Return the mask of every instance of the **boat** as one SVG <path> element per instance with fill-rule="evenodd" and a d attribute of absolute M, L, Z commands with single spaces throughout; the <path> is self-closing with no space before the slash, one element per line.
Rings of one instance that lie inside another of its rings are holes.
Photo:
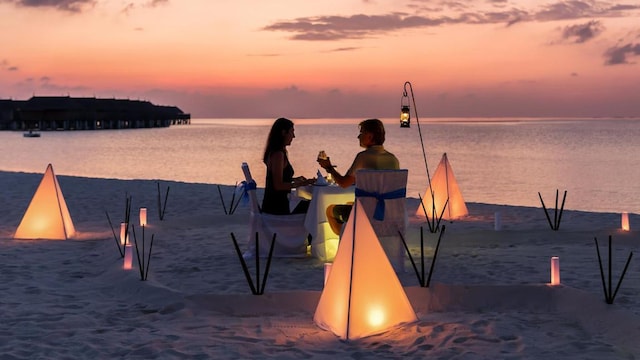
<path fill-rule="evenodd" d="M 24 138 L 25 137 L 40 137 L 40 133 L 36 132 L 34 132 L 31 130 L 27 131 L 29 132 L 23 133 Z"/>

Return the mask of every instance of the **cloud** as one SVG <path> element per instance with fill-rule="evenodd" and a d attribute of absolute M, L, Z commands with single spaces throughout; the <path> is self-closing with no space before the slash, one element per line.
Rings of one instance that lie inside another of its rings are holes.
<path fill-rule="evenodd" d="M 14 66 L 10 64 L 8 60 L 4 59 L 0 60 L 0 69 L 12 72 L 14 71 L 18 71 L 20 69 L 16 66 Z"/>
<path fill-rule="evenodd" d="M 604 27 L 600 21 L 592 20 L 587 23 L 567 26 L 562 30 L 562 36 L 563 40 L 568 40 L 577 43 L 583 43 L 597 36 L 604 31 Z"/>
<path fill-rule="evenodd" d="M 490 0 L 495 11 L 487 11 L 471 8 L 468 3 L 451 1 L 438 3 L 438 9 L 429 1 L 412 2 L 408 7 L 413 13 L 397 12 L 375 15 L 357 14 L 345 16 L 335 15 L 305 17 L 275 22 L 262 28 L 265 31 L 280 31 L 290 33 L 292 40 L 321 41 L 370 38 L 401 30 L 456 24 L 504 24 L 508 27 L 520 22 L 569 20 L 599 17 L 619 17 L 632 15 L 634 11 L 640 10 L 640 5 L 624 5 L 584 0 L 559 1 L 533 10 L 515 7 L 508 8 L 503 0 Z M 588 31 L 591 31 L 593 36 L 597 35 L 599 23 L 595 23 L 582 30 L 585 34 L 575 33 L 579 40 L 586 41 L 589 37 Z"/>
<path fill-rule="evenodd" d="M 0 2 L 11 3 L 17 6 L 23 7 L 46 8 L 52 8 L 57 10 L 76 13 L 81 12 L 87 7 L 92 7 L 96 4 L 97 0 L 0 0 Z"/>
<path fill-rule="evenodd" d="M 622 46 L 615 46 L 609 49 L 605 53 L 606 60 L 604 65 L 614 65 L 628 64 L 632 63 L 628 61 L 628 56 L 640 56 L 640 43 L 635 44 L 629 43 Z"/>

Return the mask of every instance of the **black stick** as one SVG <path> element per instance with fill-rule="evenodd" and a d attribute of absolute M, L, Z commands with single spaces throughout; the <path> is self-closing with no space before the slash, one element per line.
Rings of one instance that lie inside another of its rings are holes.
<path fill-rule="evenodd" d="M 152 234 L 149 250 L 146 266 L 145 274 L 144 279 L 146 281 L 148 277 L 148 273 L 150 265 L 150 261 L 154 239 L 154 234 Z M 143 255 L 144 257 L 144 254 Z"/>
<path fill-rule="evenodd" d="M 546 207 L 541 195 L 539 191 L 538 194 L 543 208 L 547 219 L 549 224 L 552 230 L 553 228 L 554 230 L 554 226 L 552 223 Z"/>
<path fill-rule="evenodd" d="M 612 238 L 610 234 L 609 236 L 608 243 L 609 251 L 608 278 L 609 282 L 608 287 L 608 296 L 611 303 L 613 302 L 612 295 L 612 288 L 611 290 L 612 284 L 612 255 L 611 246 Z"/>
<path fill-rule="evenodd" d="M 407 253 L 410 261 L 413 267 L 419 282 L 421 286 L 424 286 L 424 275 L 422 278 L 420 275 L 414 260 L 411 254 L 405 239 L 400 231 L 398 231 L 398 233 L 404 246 Z"/>
<path fill-rule="evenodd" d="M 124 257 L 124 255 L 121 248 L 120 249 L 119 239 L 118 239 L 112 224 L 111 220 L 107 211 L 105 211 L 105 213 L 106 215 L 110 226 L 118 249 L 121 256 L 122 257 Z"/>
<path fill-rule="evenodd" d="M 166 210 L 166 208 L 168 201 L 168 196 L 170 188 L 170 186 L 168 186 L 167 189 L 165 196 L 164 204 L 163 206 L 162 215 L 160 219 L 161 220 L 163 220 Z"/>
<path fill-rule="evenodd" d="M 443 225 L 439 236 L 438 239 L 435 250 L 430 269 L 428 277 L 426 284 L 426 287 L 429 287 L 431 278 L 432 276 L 434 267 L 438 253 L 440 242 L 443 235 L 445 231 L 446 226 L 444 225 Z"/>
<path fill-rule="evenodd" d="M 262 285 L 260 289 L 259 295 L 265 294 L 264 293 L 264 291 L 266 284 L 269 271 L 275 244 L 276 237 L 276 233 L 274 233 L 273 236 L 267 260 L 267 262 L 263 279 Z"/>
<path fill-rule="evenodd" d="M 260 286 L 260 269 L 259 242 L 259 234 L 257 231 L 255 235 L 256 257 L 256 287 L 259 292 Z"/>
<path fill-rule="evenodd" d="M 436 231 L 434 228 L 435 225 L 431 223 L 431 221 L 429 218 L 428 213 L 425 206 L 423 202 L 423 199 L 420 194 L 418 194 L 420 201 L 420 203 L 426 218 L 427 218 L 427 222 L 429 229 L 431 233 L 435 233 Z M 435 210 L 434 212 L 434 217 L 435 215 Z"/>
<path fill-rule="evenodd" d="M 257 292 L 254 286 L 253 281 L 249 272 L 249 270 L 241 251 L 236 240 L 234 233 L 231 233 L 231 235 L 234 245 L 237 254 L 240 260 L 243 271 L 245 275 L 245 277 L 250 287 L 252 294 L 256 295 L 258 293 Z"/>
<path fill-rule="evenodd" d="M 234 205 L 235 198 L 235 194 L 236 194 L 235 190 L 237 187 L 237 180 L 235 185 L 234 190 L 232 193 L 231 202 L 229 210 L 229 214 L 233 214 L 235 209 L 234 209 L 233 205 Z"/>
<path fill-rule="evenodd" d="M 222 194 L 221 189 L 219 185 L 217 185 L 217 187 L 219 195 L 223 208 L 225 214 L 228 214 L 225 204 L 224 199 Z"/>
<path fill-rule="evenodd" d="M 597 254 L 599 265 L 600 272 L 601 276 L 601 279 L 605 296 L 605 300 L 608 304 L 609 302 L 609 296 L 607 292 L 606 282 L 605 279 L 604 274 L 601 257 L 598 244 L 597 237 L 594 237 L 594 238 L 596 245 Z"/>
<path fill-rule="evenodd" d="M 159 219 L 162 220 L 162 211 L 161 213 L 162 205 L 160 191 L 160 184 L 161 183 L 157 182 L 157 197 L 158 211 Z"/>
<path fill-rule="evenodd" d="M 557 222 L 557 229 L 559 229 L 560 224 L 563 212 L 563 210 L 566 198 L 567 192 L 565 189 L 562 202 L 560 210 L 559 215 Z"/>
<path fill-rule="evenodd" d="M 558 203 L 559 191 L 557 188 L 556 193 L 555 201 L 554 220 L 554 230 L 557 230 L 559 225 L 558 220 Z"/>
<path fill-rule="evenodd" d="M 421 278 L 420 276 L 421 282 L 421 286 L 424 287 L 425 285 L 425 269 L 424 264 L 425 266 L 424 259 L 424 242 L 423 229 L 424 228 L 420 227 L 420 242 L 421 248 L 420 246 L 421 252 Z"/>
<path fill-rule="evenodd" d="M 134 230 L 134 242 L 136 250 L 136 256 L 137 258 L 139 271 L 140 275 L 140 279 L 143 280 L 144 278 L 144 270 L 143 268 L 139 250 L 137 240 L 137 238 Z M 144 255 L 145 254 L 141 255 L 144 256 Z"/>
<path fill-rule="evenodd" d="M 633 255 L 633 252 L 631 252 L 626 263 L 623 271 L 620 278 L 615 290 L 611 298 L 611 299 L 612 304 L 618 291 L 620 287 L 627 270 L 630 262 Z"/>

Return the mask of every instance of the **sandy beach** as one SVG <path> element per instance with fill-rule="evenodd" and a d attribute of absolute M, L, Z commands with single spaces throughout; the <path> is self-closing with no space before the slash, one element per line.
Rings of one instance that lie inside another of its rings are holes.
<path fill-rule="evenodd" d="M 323 262 L 315 258 L 273 259 L 264 295 L 252 296 L 230 238 L 232 232 L 242 244 L 248 239 L 249 209 L 241 204 L 233 215 L 225 214 L 216 185 L 165 181 L 100 179 L 63 176 L 57 177 L 78 234 L 71 240 L 16 240 L 12 237 L 43 175 L 0 171 L 0 359 L 263 359 L 333 358 L 532 359 L 640 359 L 640 260 L 634 256 L 612 305 L 605 302 L 594 237 L 599 243 L 606 275 L 608 260 L 607 237 L 612 236 L 612 275 L 614 289 L 629 254 L 638 252 L 640 216 L 630 213 L 631 232 L 620 230 L 620 214 L 564 211 L 559 231 L 551 230 L 542 208 L 476 203 L 466 198 L 470 216 L 447 223 L 428 289 L 420 286 L 410 263 L 399 277 L 419 321 L 355 341 L 341 341 L 332 333 L 316 326 L 312 319 L 323 288 Z M 124 219 L 126 196 L 132 199 L 132 219 L 137 219 L 139 207 L 147 207 L 150 215 L 144 239 L 154 238 L 148 280 L 142 282 L 134 260 L 134 270 L 125 271 L 106 213 L 116 226 Z M 406 238 L 414 257 L 419 257 L 420 226 L 427 228 L 423 218 L 411 216 Z M 550 286 L 550 257 L 559 256 L 562 285 Z M 430 264 L 438 236 L 425 231 L 425 260 Z M 163 221 L 159 219 L 157 200 L 159 183 L 163 199 L 166 189 L 170 188 Z M 234 188 L 220 186 L 228 207 Z M 414 214 L 419 200 L 411 198 L 407 203 L 409 214 Z M 501 213 L 502 230 L 494 230 L 495 212 Z"/>

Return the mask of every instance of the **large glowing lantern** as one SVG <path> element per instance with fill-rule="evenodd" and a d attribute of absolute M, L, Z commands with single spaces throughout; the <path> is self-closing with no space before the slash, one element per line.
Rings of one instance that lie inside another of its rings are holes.
<path fill-rule="evenodd" d="M 18 227 L 14 236 L 15 239 L 48 239 L 65 240 L 75 235 L 75 229 L 68 209 L 58 182 L 51 164 L 49 164 L 41 181 Z"/>
<path fill-rule="evenodd" d="M 449 220 L 453 220 L 468 215 L 468 211 L 457 182 L 454 176 L 452 168 L 448 160 L 446 153 L 444 153 L 431 181 L 430 185 L 422 199 L 422 205 L 425 207 L 419 206 L 415 215 L 421 216 L 425 216 L 425 210 L 429 218 L 434 218 L 434 209 L 437 219 L 442 213 L 442 219 Z M 446 203 L 446 208 L 444 212 L 442 211 Z"/>
<path fill-rule="evenodd" d="M 341 237 L 337 253 L 314 315 L 314 321 L 319 327 L 331 331 L 343 340 L 351 340 L 381 333 L 393 327 L 417 321 L 417 317 L 395 272 L 377 237 L 359 200 L 356 199 L 354 206 Z"/>

